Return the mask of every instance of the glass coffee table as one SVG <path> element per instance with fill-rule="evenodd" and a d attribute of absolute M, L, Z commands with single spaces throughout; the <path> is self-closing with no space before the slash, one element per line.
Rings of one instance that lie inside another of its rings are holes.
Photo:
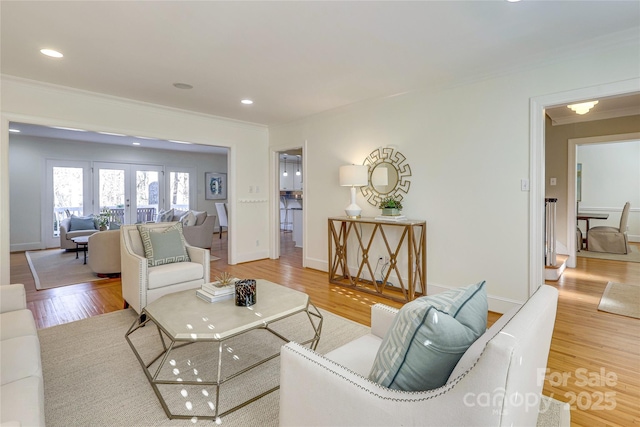
<path fill-rule="evenodd" d="M 323 319 L 317 308 L 311 304 L 307 294 L 265 280 L 257 279 L 257 302 L 249 307 L 236 307 L 234 298 L 210 303 L 197 297 L 195 289 L 165 295 L 144 308 L 125 336 L 163 408 L 169 418 L 216 420 L 278 389 L 279 385 L 279 360 L 280 348 L 285 342 L 296 341 L 315 350 L 319 342 Z"/>

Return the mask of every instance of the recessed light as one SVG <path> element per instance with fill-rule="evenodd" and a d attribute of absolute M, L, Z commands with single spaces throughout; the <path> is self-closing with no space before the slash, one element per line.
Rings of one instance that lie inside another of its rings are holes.
<path fill-rule="evenodd" d="M 241 103 L 246 105 L 250 105 L 253 104 L 253 101 L 249 99 L 245 99 L 241 100 Z"/>
<path fill-rule="evenodd" d="M 172 142 L 178 144 L 183 144 L 190 145 L 193 143 L 189 142 L 176 140 L 169 140 L 169 142 Z"/>
<path fill-rule="evenodd" d="M 142 144 L 139 142 L 134 142 L 133 141 L 132 145 L 138 146 Z"/>
<path fill-rule="evenodd" d="M 18 129 L 14 129 L 10 128 L 9 131 L 9 132 L 14 133 L 19 133 L 22 132 Z"/>
<path fill-rule="evenodd" d="M 184 83 L 181 83 L 177 82 L 179 83 L 174 83 L 173 86 L 179 89 L 192 89 L 193 87 L 192 85 Z"/>
<path fill-rule="evenodd" d="M 64 55 L 58 51 L 51 49 L 41 49 L 40 52 L 45 55 L 54 58 L 62 58 Z"/>

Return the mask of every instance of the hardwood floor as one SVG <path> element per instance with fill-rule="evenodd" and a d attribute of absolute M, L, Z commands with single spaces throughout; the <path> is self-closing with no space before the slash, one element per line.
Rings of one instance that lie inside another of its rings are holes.
<path fill-rule="evenodd" d="M 623 316 L 597 311 L 598 303 L 608 281 L 640 284 L 640 264 L 582 258 L 578 258 L 577 269 L 567 269 L 558 282 L 547 282 L 559 290 L 558 310 L 548 362 L 549 371 L 543 389 L 544 394 L 572 404 L 572 426 L 640 426 L 640 320 Z M 221 239 L 215 234 L 211 254 L 222 258 L 210 264 L 212 277 L 224 271 L 238 277 L 267 279 L 308 293 L 316 306 L 363 324 L 370 325 L 370 306 L 378 301 L 398 308 L 401 304 L 378 297 L 345 289 L 328 283 L 326 273 L 301 267 L 301 249 L 294 247 L 290 233 L 283 233 L 281 260 L 263 260 L 232 266 L 227 265 L 227 247 L 226 232 Z M 122 309 L 123 305 L 119 278 L 40 291 L 36 290 L 24 253 L 12 253 L 11 258 L 11 283 L 25 283 L 29 310 L 33 312 L 39 329 Z M 501 315 L 489 312 L 489 325 Z"/>

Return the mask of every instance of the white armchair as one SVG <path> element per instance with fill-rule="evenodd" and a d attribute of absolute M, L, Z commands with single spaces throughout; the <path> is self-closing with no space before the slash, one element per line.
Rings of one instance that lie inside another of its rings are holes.
<path fill-rule="evenodd" d="M 543 285 L 522 307 L 504 315 L 468 349 L 457 365 L 444 386 L 430 391 L 408 392 L 389 389 L 367 379 L 382 340 L 396 313 L 396 309 L 378 304 L 372 307 L 372 322 L 371 333 L 353 341 L 323 356 L 297 343 L 289 343 L 281 349 L 280 407 L 279 426 L 491 426 L 536 425 L 544 376 L 556 312 L 557 289 Z M 563 424 L 568 426 L 569 414 L 568 405 L 564 405 L 562 413 Z"/>
<path fill-rule="evenodd" d="M 186 245 L 186 249 L 190 259 L 190 262 L 178 262 L 150 267 L 148 265 L 141 237 L 136 225 L 128 225 L 121 228 L 120 239 L 122 292 L 125 304 L 131 306 L 138 314 L 149 303 L 166 294 L 197 288 L 203 284 L 210 282 L 210 254 L 209 250 Z M 144 226 L 160 231 L 166 229 L 176 223 L 149 223 Z"/>

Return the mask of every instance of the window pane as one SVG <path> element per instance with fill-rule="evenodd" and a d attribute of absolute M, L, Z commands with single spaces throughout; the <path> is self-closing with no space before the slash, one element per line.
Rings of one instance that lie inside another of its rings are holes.
<path fill-rule="evenodd" d="M 136 190 L 137 218 L 137 222 L 142 222 L 142 223 L 154 220 L 159 207 L 159 173 L 156 171 L 140 171 L 136 171 Z"/>
<path fill-rule="evenodd" d="M 187 172 L 170 172 L 170 208 L 174 208 L 180 210 L 189 210 L 189 184 L 190 174 Z"/>
<path fill-rule="evenodd" d="M 54 219 L 53 236 L 59 236 L 59 222 L 63 219 L 72 215 L 82 216 L 84 212 L 83 207 L 83 168 L 69 167 L 53 167 L 53 189 Z"/>

